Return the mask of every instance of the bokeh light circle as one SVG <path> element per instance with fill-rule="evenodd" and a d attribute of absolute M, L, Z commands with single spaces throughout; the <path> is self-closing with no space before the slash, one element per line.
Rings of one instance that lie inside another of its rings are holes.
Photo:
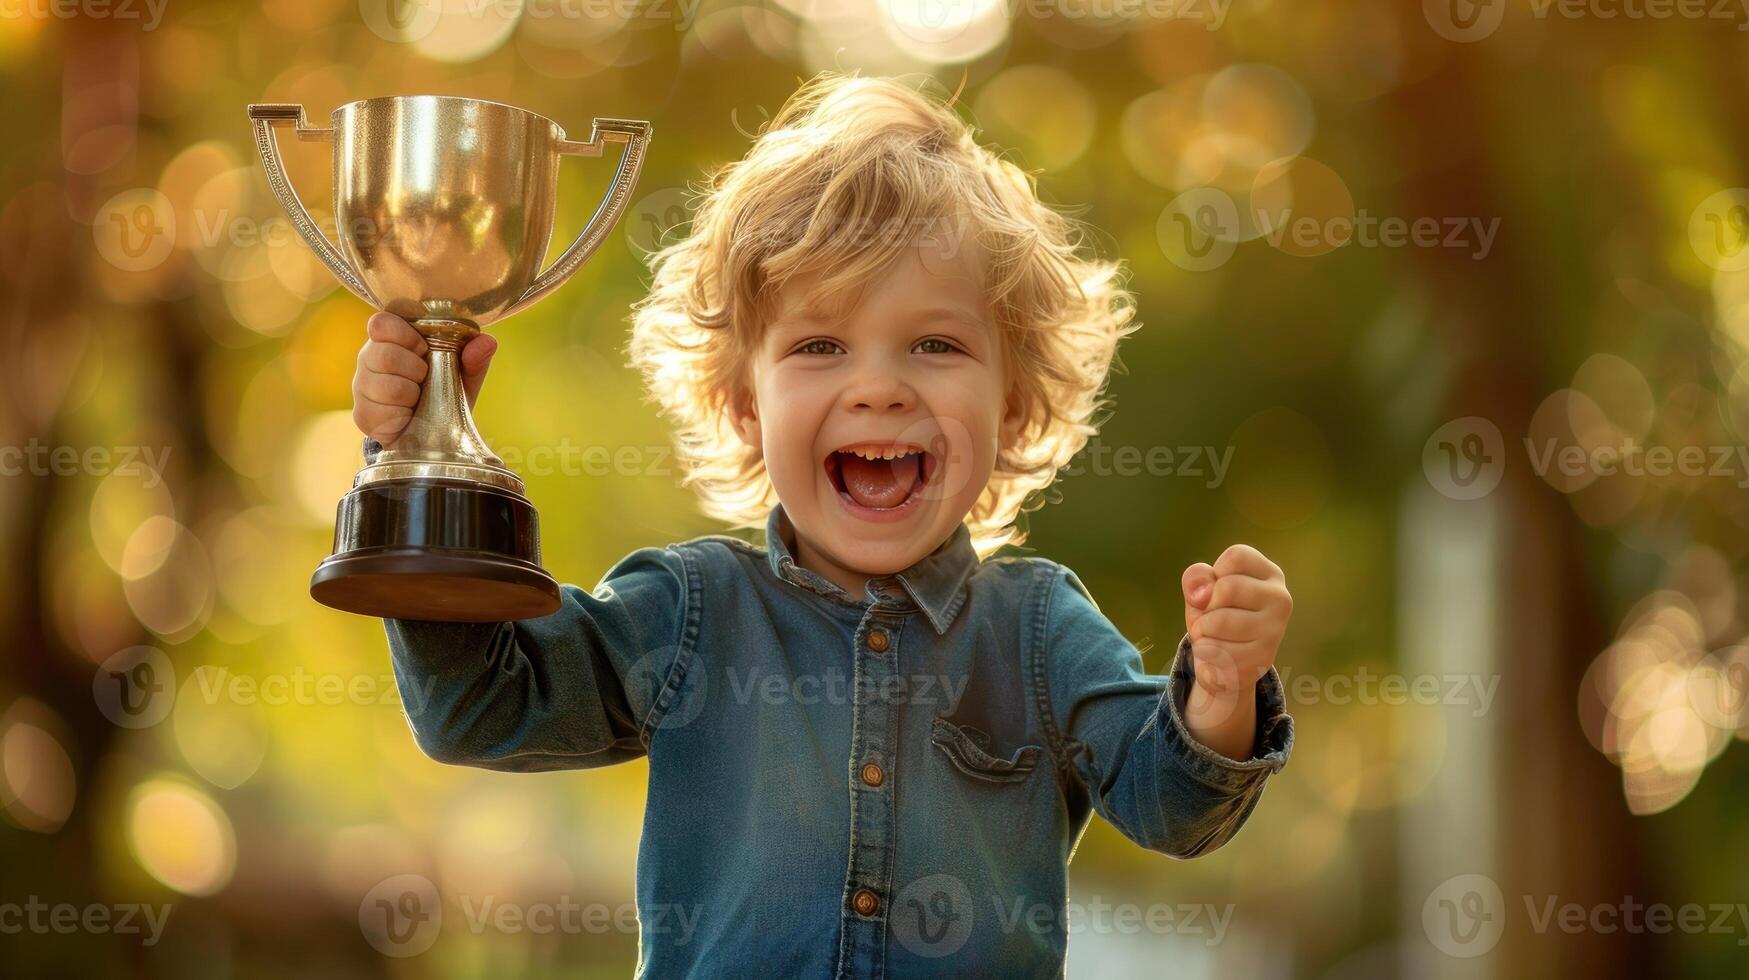
<path fill-rule="evenodd" d="M 233 826 L 224 811 L 205 793 L 173 777 L 154 777 L 135 788 L 127 802 L 126 838 L 136 859 L 155 880 L 185 895 L 204 896 L 218 892 L 230 882 L 235 870 L 237 852 Z"/>

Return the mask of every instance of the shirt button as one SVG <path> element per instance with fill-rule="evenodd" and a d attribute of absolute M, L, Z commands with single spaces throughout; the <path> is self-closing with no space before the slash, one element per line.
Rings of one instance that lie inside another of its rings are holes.
<path fill-rule="evenodd" d="M 885 652 L 889 645 L 889 635 L 884 629 L 873 629 L 867 636 L 867 643 L 870 649 L 877 653 Z"/>
<path fill-rule="evenodd" d="M 872 763 L 863 765 L 860 775 L 863 782 L 872 787 L 879 787 L 884 780 L 884 773 L 879 765 Z"/>
<path fill-rule="evenodd" d="M 864 916 L 872 916 L 878 911 L 880 904 L 878 897 L 871 891 L 867 889 L 860 889 L 853 896 L 853 907 L 858 914 Z"/>

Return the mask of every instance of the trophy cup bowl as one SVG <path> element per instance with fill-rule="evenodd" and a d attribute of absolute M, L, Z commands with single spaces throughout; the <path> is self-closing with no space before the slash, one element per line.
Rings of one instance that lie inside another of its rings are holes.
<path fill-rule="evenodd" d="M 352 102 L 333 111 L 330 128 L 310 127 L 299 104 L 250 104 L 256 143 L 273 193 L 302 237 L 340 282 L 371 306 L 400 316 L 419 330 L 429 349 L 428 374 L 412 419 L 397 442 L 360 470 L 338 507 L 333 551 L 312 576 L 311 595 L 332 608 L 378 617 L 463 622 L 500 622 L 548 615 L 560 607 L 558 583 L 541 566 L 537 514 L 520 479 L 486 446 L 475 425 L 460 382 L 458 350 L 484 327 L 535 302 L 565 281 L 595 252 L 620 217 L 641 169 L 651 130 L 645 121 L 598 117 L 588 141 L 573 141 L 553 120 L 513 106 L 475 99 L 433 96 L 398 96 Z M 583 230 L 550 267 L 542 271 L 556 207 L 558 166 L 563 155 L 599 157 L 608 141 L 625 144 L 611 186 Z M 333 212 L 339 244 L 330 241 L 309 216 L 286 175 L 273 129 L 290 125 L 299 139 L 333 142 Z"/>

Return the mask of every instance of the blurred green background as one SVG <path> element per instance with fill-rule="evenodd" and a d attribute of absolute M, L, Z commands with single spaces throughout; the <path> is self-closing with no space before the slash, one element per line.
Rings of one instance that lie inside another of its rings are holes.
<path fill-rule="evenodd" d="M 316 606 L 306 580 L 330 546 L 334 506 L 360 462 L 348 387 L 367 312 L 311 257 L 269 195 L 243 110 L 248 102 L 301 102 L 318 123 L 343 102 L 386 94 L 447 93 L 506 101 L 548 115 L 582 139 L 594 115 L 650 119 L 656 138 L 631 211 L 596 257 L 560 292 L 510 321 L 477 415 L 490 442 L 528 479 L 553 574 L 588 586 L 628 550 L 719 530 L 698 514 L 620 351 L 649 250 L 685 228 L 689 180 L 739 155 L 800 80 L 826 68 L 925 79 L 1096 232 L 1093 246 L 1130 264 L 1145 327 L 1125 344 L 1111 421 L 1031 522 L 1027 550 L 1069 564 L 1158 672 L 1182 631 L 1179 571 L 1242 540 L 1284 566 L 1297 608 L 1282 655 L 1299 747 L 1235 843 L 1189 864 L 1142 851 L 1096 820 L 1073 859 L 1073 902 L 1178 910 L 1170 928 L 1110 929 L 1092 915 L 1070 937 L 1074 976 L 1742 976 L 1749 961 L 1745 618 L 1749 409 L 1749 19 L 1740 8 L 1451 0 L 1388 4 L 1210 0 L 778 0 L 758 2 L 0 0 L 0 307 L 0 975 L 623 977 L 637 960 L 632 888 L 646 765 L 526 777 L 440 767 L 418 754 L 396 699 L 380 624 Z M 564 163 L 555 255 L 606 189 L 610 159 Z M 482 896 L 526 912 L 570 903 L 596 910 L 571 931 L 481 924 Z M 414 880 L 437 893 L 417 937 L 385 936 L 375 904 Z M 330 146 L 281 140 L 302 199 L 326 216 Z"/>

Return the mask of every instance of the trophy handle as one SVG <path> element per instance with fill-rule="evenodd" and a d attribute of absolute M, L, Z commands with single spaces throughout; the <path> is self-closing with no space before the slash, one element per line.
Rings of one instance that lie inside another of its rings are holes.
<path fill-rule="evenodd" d="M 557 151 L 562 155 L 600 157 L 606 142 L 626 143 L 619 165 L 607 194 L 576 239 L 529 287 L 502 315 L 507 316 L 535 302 L 564 282 L 599 248 L 606 235 L 618 221 L 638 180 L 652 128 L 648 121 L 613 118 L 598 118 L 593 121 L 591 139 L 585 142 L 567 140 L 560 132 Z"/>
<path fill-rule="evenodd" d="M 298 197 L 284 168 L 273 127 L 288 125 L 293 126 L 298 140 L 334 142 L 335 132 L 330 128 L 309 127 L 302 104 L 249 104 L 248 112 L 253 124 L 256 143 L 271 189 L 296 229 L 321 261 L 344 286 L 373 308 L 382 308 L 336 247 L 317 226 Z"/>

